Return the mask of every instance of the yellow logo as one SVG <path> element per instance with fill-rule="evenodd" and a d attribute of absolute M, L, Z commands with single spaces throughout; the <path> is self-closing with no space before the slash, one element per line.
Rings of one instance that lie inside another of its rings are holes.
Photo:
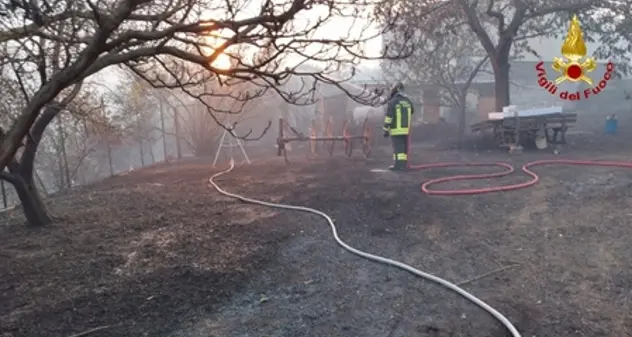
<path fill-rule="evenodd" d="M 562 75 L 555 80 L 555 84 L 559 84 L 567 80 L 574 82 L 583 81 L 590 85 L 593 85 L 592 79 L 587 76 L 586 74 L 595 70 L 597 65 L 595 60 L 591 57 L 587 58 L 581 62 L 587 54 L 586 47 L 578 18 L 575 14 L 571 21 L 567 36 L 562 46 L 561 51 L 563 58 L 554 58 L 552 68 Z"/>
<path fill-rule="evenodd" d="M 562 45 L 561 50 L 562 58 L 555 57 L 551 66 L 553 70 L 561 75 L 553 81 L 549 81 L 546 76 L 546 72 L 544 69 L 544 62 L 538 62 L 536 69 L 539 86 L 548 91 L 555 96 L 558 90 L 557 85 L 565 81 L 576 82 L 582 81 L 593 88 L 584 90 L 583 95 L 578 92 L 572 92 L 564 91 L 559 94 L 560 98 L 566 100 L 580 100 L 582 95 L 587 99 L 591 94 L 595 95 L 601 92 L 606 86 L 613 74 L 614 66 L 613 62 L 607 62 L 606 71 L 603 78 L 598 84 L 593 86 L 593 80 L 587 74 L 593 71 L 597 68 L 597 63 L 593 57 L 586 57 L 587 51 L 578 17 L 574 15 L 570 23 L 568 33 Z"/>

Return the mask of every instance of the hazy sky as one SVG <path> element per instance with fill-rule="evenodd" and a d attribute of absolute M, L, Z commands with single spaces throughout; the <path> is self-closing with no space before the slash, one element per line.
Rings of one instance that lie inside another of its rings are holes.
<path fill-rule="evenodd" d="M 344 38 L 350 34 L 354 38 L 366 37 L 375 35 L 378 31 L 375 27 L 367 27 L 367 20 L 358 20 L 354 21 L 348 18 L 334 17 L 316 31 L 315 37 L 333 39 Z M 108 87 L 113 88 L 116 86 L 120 73 L 113 67 L 101 71 L 89 80 L 98 82 Z M 295 24 L 298 26 L 308 24 L 318 18 L 327 14 L 326 8 L 315 8 L 301 12 L 298 16 Z M 376 56 L 380 53 L 382 40 L 380 36 L 367 42 L 364 47 L 365 50 L 368 55 Z M 258 12 L 259 0 L 249 1 L 249 6 L 241 13 L 240 18 L 251 17 Z M 379 67 L 379 61 L 365 60 L 360 64 L 364 67 Z M 217 66 L 220 67 L 229 63 L 227 57 L 223 57 L 217 60 Z M 307 48 L 307 52 L 316 52 L 320 46 L 315 45 Z M 213 13 L 207 13 L 204 17 L 213 17 Z M 214 17 L 222 17 L 223 13 Z M 102 88 L 98 90 L 106 90 Z"/>
<path fill-rule="evenodd" d="M 355 21 L 347 17 L 334 17 L 328 21 L 325 25 L 319 28 L 315 36 L 317 38 L 327 38 L 332 39 L 343 38 L 350 32 L 353 37 L 369 36 L 374 35 L 377 31 L 377 27 L 367 27 L 367 20 L 360 19 Z M 549 61 L 554 57 L 559 56 L 562 39 L 543 39 L 537 38 L 530 41 L 531 47 L 537 51 L 543 60 Z M 307 24 L 327 14 L 327 9 L 322 6 L 315 6 L 313 9 L 301 11 L 295 20 L 295 25 L 299 26 Z M 238 18 L 239 19 L 256 16 L 263 0 L 235 0 L 236 6 L 241 6 L 243 8 Z M 369 55 L 376 56 L 380 53 L 382 41 L 381 37 L 377 37 L 366 43 L 364 49 Z M 379 61 L 369 60 L 361 61 L 361 66 L 365 67 L 379 69 Z M 205 13 L 203 17 L 220 19 L 226 16 L 225 12 L 218 11 L 211 13 Z M 317 51 L 320 46 L 315 44 L 307 49 L 307 53 Z M 229 60 L 225 57 L 217 61 L 218 66 L 227 64 Z M 596 48 L 595 44 L 587 43 L 589 53 L 593 52 Z M 531 61 L 535 61 L 538 59 L 532 55 L 525 55 L 525 60 Z M 114 83 L 116 79 L 106 75 L 107 83 Z M 358 14 L 365 17 L 370 14 L 368 9 Z M 477 40 L 472 43 L 479 43 Z"/>
<path fill-rule="evenodd" d="M 317 39 L 343 39 L 347 40 L 356 39 L 360 39 L 365 40 L 369 37 L 375 36 L 378 32 L 377 28 L 373 25 L 369 24 L 369 16 L 371 12 L 367 6 L 366 10 L 357 12 L 352 8 L 347 9 L 342 13 L 343 17 L 339 14 L 335 14 L 327 19 L 326 23 L 322 25 L 315 30 L 309 30 L 313 32 L 312 38 Z M 300 11 L 290 24 L 299 32 L 304 32 L 308 27 L 312 27 L 318 20 L 327 17 L 329 10 L 325 5 L 315 5 L 312 9 Z M 236 6 L 241 6 L 241 10 L 236 19 L 242 19 L 254 17 L 260 12 L 261 1 L 257 0 L 251 0 L 241 1 L 237 0 Z M 381 38 L 377 37 L 370 40 L 363 44 L 363 48 L 366 54 L 370 56 L 378 56 L 381 50 Z M 302 51 L 307 54 L 318 53 L 323 46 L 317 43 L 313 44 Z M 202 14 L 202 18 L 220 18 L 227 14 L 218 10 L 212 14 L 211 12 Z M 305 58 L 296 55 L 287 58 L 287 62 L 296 62 Z M 364 65 L 368 66 L 372 65 L 375 66 L 380 63 L 376 61 L 367 61 Z M 227 64 L 227 59 L 222 60 L 217 60 L 216 65 Z"/>

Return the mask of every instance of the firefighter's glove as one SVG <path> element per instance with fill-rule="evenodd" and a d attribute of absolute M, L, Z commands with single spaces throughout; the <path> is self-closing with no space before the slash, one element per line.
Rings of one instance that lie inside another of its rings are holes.
<path fill-rule="evenodd" d="M 386 138 L 390 137 L 389 136 L 389 132 L 388 131 L 384 131 L 383 136 Z"/>

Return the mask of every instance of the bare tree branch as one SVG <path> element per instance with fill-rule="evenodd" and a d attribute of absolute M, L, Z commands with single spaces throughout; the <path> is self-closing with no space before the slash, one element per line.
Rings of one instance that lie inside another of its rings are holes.
<path fill-rule="evenodd" d="M 628 1 L 604 0 L 516 0 L 508 1 L 486 0 L 421 1 L 403 0 L 391 0 L 391 7 L 396 9 L 405 24 L 397 28 L 401 33 L 388 40 L 388 46 L 397 46 L 399 38 L 414 34 L 415 30 L 421 29 L 442 34 L 453 34 L 464 31 L 458 28 L 463 27 L 474 35 L 470 43 L 477 41 L 477 47 L 482 48 L 488 56 L 494 73 L 496 100 L 496 108 L 500 109 L 510 103 L 509 86 L 510 81 L 509 65 L 510 57 L 521 57 L 528 53 L 539 56 L 531 47 L 528 40 L 537 37 L 559 37 L 567 31 L 569 18 L 575 14 L 579 16 L 586 39 L 599 42 L 600 46 L 595 53 L 597 57 L 617 61 L 619 73 L 628 73 L 631 56 L 628 51 L 632 45 L 632 20 L 628 20 L 632 12 L 632 3 Z M 392 13 L 382 13 L 378 11 L 378 15 L 388 19 Z"/>
<path fill-rule="evenodd" d="M 342 83 L 347 79 L 335 76 L 344 65 L 357 65 L 363 59 L 398 59 L 411 53 L 413 45 L 405 43 L 382 53 L 369 51 L 364 46 L 377 36 L 392 29 L 398 17 L 394 13 L 389 20 L 376 21 L 373 10 L 384 2 L 375 0 L 345 1 L 288 0 L 241 4 L 220 0 L 107 0 L 95 2 L 66 0 L 36 7 L 23 5 L 8 9 L 5 16 L 0 17 L 0 43 L 3 47 L 0 57 L 0 64 L 23 83 L 26 103 L 8 127 L 4 124 L 0 145 L 0 168 L 5 167 L 13 158 L 44 107 L 70 86 L 114 65 L 125 66 L 156 88 L 177 88 L 202 102 L 204 96 L 230 95 L 235 100 L 245 102 L 272 91 L 293 104 L 309 104 L 315 100 L 315 92 L 322 83 L 336 87 L 356 100 L 370 103 L 374 96 L 369 93 L 350 89 Z M 353 23 L 346 34 L 333 38 L 322 28 L 338 19 Z M 299 89 L 287 85 L 294 76 L 307 79 Z M 224 111 L 210 104 L 204 104 L 213 118 Z M 246 83 L 251 84 L 247 92 L 237 92 L 229 88 Z M 224 55 L 232 61 L 228 66 L 217 64 Z M 218 84 L 209 90 L 208 83 Z M 317 66 L 305 70 L 307 64 Z"/>

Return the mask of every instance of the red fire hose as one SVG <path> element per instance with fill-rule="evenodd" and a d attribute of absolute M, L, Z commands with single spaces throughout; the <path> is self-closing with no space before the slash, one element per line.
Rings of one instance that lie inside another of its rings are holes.
<path fill-rule="evenodd" d="M 480 188 L 449 190 L 438 190 L 430 189 L 430 186 L 451 181 L 474 180 L 496 178 L 506 176 L 516 171 L 512 165 L 505 163 L 439 163 L 415 165 L 408 165 L 408 170 L 421 170 L 437 168 L 460 167 L 499 167 L 504 169 L 503 171 L 491 173 L 460 175 L 449 176 L 427 180 L 421 184 L 421 191 L 430 195 L 441 195 L 448 196 L 481 194 L 515 190 L 529 187 L 538 183 L 540 178 L 537 174 L 529 169 L 532 167 L 546 165 L 560 165 L 593 166 L 623 168 L 632 168 L 632 162 L 601 161 L 559 159 L 541 160 L 529 162 L 523 165 L 521 170 L 532 179 L 521 183 Z M 408 150 L 410 151 L 410 134 L 408 140 Z"/>
<path fill-rule="evenodd" d="M 552 160 L 544 160 L 534 161 L 524 164 L 521 169 L 527 175 L 532 179 L 525 182 L 484 188 L 449 190 L 435 190 L 428 188 L 433 185 L 450 181 L 469 180 L 496 178 L 508 175 L 515 171 L 514 167 L 505 163 L 440 163 L 421 165 L 410 165 L 409 170 L 421 170 L 435 168 L 458 167 L 500 167 L 506 170 L 494 173 L 462 175 L 449 176 L 425 181 L 421 186 L 422 192 L 431 195 L 468 195 L 489 193 L 505 191 L 516 190 L 532 186 L 538 183 L 540 177 L 529 168 L 544 165 L 559 165 L 594 166 L 624 168 L 632 168 L 632 163 L 628 162 L 602 161 L 571 160 L 567 159 L 554 159 Z"/>

